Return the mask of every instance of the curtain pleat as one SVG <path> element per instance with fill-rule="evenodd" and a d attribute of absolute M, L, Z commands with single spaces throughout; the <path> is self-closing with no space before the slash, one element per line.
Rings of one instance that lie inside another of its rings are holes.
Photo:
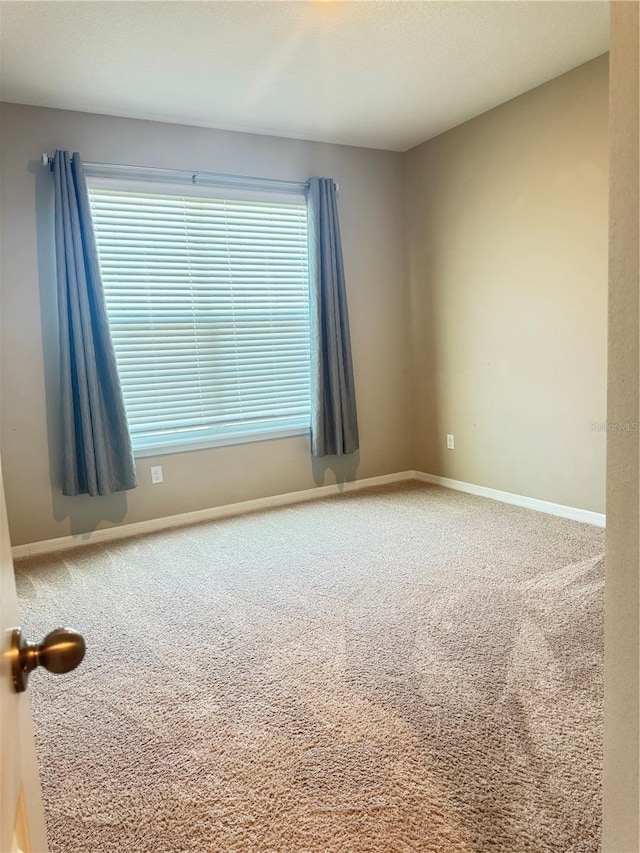
<path fill-rule="evenodd" d="M 55 197 L 55 234 L 59 319 L 62 458 L 62 490 L 65 495 L 103 495 L 134 488 L 136 484 L 135 465 L 105 305 L 83 165 L 77 152 L 71 157 L 67 151 L 56 151 L 53 161 Z"/>
<path fill-rule="evenodd" d="M 311 331 L 311 451 L 316 458 L 331 455 L 343 456 L 355 452 L 359 446 L 357 416 L 343 260 L 337 205 L 336 183 L 330 178 L 311 178 L 307 187 Z"/>

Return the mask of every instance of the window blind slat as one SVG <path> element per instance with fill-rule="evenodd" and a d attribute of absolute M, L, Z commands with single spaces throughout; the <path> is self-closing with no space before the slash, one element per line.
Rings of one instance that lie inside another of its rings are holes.
<path fill-rule="evenodd" d="M 309 305 L 306 210 L 305 203 L 238 201 L 115 190 L 89 186 L 89 193 L 106 304 L 134 449 L 206 438 L 238 436 L 282 429 L 308 428 L 310 418 L 309 385 Z"/>

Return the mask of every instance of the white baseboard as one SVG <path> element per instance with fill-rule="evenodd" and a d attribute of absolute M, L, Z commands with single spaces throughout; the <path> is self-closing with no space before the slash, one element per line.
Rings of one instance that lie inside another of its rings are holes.
<path fill-rule="evenodd" d="M 471 494 L 577 521 L 604 527 L 606 518 L 604 514 L 562 505 L 417 471 L 410 470 L 365 479 L 317 487 L 300 491 L 251 500 L 139 522 L 125 524 L 97 530 L 90 533 L 67 536 L 12 547 L 13 559 L 50 553 L 90 544 L 127 538 L 137 535 L 238 515 L 270 508 L 295 504 L 334 495 L 400 482 L 414 480 Z"/>
<path fill-rule="evenodd" d="M 271 496 L 159 518 L 99 529 L 89 533 L 61 537 L 13 547 L 12 552 L 14 559 L 50 553 L 90 544 L 121 539 L 143 534 L 246 513 L 270 508 L 295 504 L 345 492 L 350 492 L 415 479 L 414 471 L 405 471 L 396 473 L 336 484 L 327 485 L 290 493 Z"/>
<path fill-rule="evenodd" d="M 434 485 L 442 486 L 450 489 L 467 493 L 557 516 L 602 527 L 606 527 L 606 518 L 605 514 L 568 506 L 515 494 L 435 475 L 414 471 L 412 476 L 417 480 Z"/>

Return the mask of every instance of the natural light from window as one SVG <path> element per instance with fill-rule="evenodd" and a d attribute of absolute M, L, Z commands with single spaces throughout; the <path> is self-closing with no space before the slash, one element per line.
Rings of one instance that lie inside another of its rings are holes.
<path fill-rule="evenodd" d="M 181 450 L 303 433 L 310 428 L 309 308 L 307 214 L 303 196 L 298 203 L 181 195 L 174 191 L 141 191 L 90 185 L 89 193 L 105 299 L 135 455 Z"/>

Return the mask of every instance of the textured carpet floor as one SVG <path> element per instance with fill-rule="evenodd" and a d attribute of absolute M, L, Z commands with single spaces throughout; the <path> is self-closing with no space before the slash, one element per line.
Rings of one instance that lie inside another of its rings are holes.
<path fill-rule="evenodd" d="M 465 851 L 564 853 L 599 850 L 602 731 L 604 532 L 592 527 L 437 488 L 406 484 L 20 562 L 16 571 L 27 636 L 41 637 L 55 624 L 68 623 L 85 633 L 89 654 L 79 670 L 63 678 L 35 672 L 30 683 L 52 853 L 218 853 L 391 853 Z"/>

